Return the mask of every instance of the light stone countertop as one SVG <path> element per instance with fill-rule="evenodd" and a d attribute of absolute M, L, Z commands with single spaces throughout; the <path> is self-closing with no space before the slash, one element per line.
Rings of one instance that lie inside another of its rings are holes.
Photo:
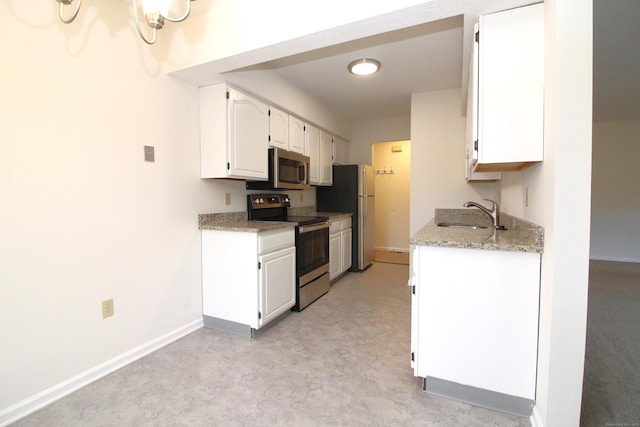
<path fill-rule="evenodd" d="M 329 212 L 315 212 L 314 214 L 318 216 L 324 216 L 329 218 L 329 221 L 340 220 L 352 217 L 351 213 Z"/>
<path fill-rule="evenodd" d="M 215 230 L 245 232 L 259 232 L 282 229 L 294 228 L 296 224 L 288 222 L 247 220 L 247 212 L 231 212 L 229 213 L 218 213 L 202 214 L 198 215 L 198 228 L 201 230 Z M 301 208 L 291 208 L 288 215 L 303 216 L 328 216 L 330 220 L 350 217 L 351 213 L 321 212 L 316 212 L 315 207 L 305 207 Z"/>
<path fill-rule="evenodd" d="M 198 217 L 199 230 L 217 230 L 226 231 L 249 232 L 259 232 L 282 229 L 294 228 L 296 224 L 288 222 L 268 221 L 247 220 L 247 212 L 233 212 L 229 213 L 222 213 L 200 214 Z"/>
<path fill-rule="evenodd" d="M 501 213 L 501 225 L 505 225 L 508 230 L 494 230 L 489 216 L 476 209 L 435 209 L 435 218 L 410 238 L 410 243 L 416 245 L 506 251 L 529 252 L 542 253 L 544 248 L 544 228 L 531 222 L 515 217 L 505 213 Z M 485 225 L 489 228 L 477 229 L 437 227 L 438 222 L 456 222 L 470 224 Z"/>

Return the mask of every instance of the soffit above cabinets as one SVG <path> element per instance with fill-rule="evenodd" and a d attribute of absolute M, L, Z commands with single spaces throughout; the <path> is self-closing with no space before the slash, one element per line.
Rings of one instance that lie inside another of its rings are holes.
<path fill-rule="evenodd" d="M 409 115 L 412 93 L 461 87 L 465 106 L 469 56 L 473 26 L 479 15 L 531 4 L 531 0 L 464 0 L 458 3 L 447 0 L 434 0 L 425 4 L 302 37 L 297 39 L 173 72 L 173 75 L 201 86 L 222 81 L 234 82 L 234 75 L 245 80 L 254 77 L 263 81 L 271 76 L 287 82 L 350 121 Z M 594 89 L 594 120 L 640 120 L 640 50 L 635 47 L 635 17 L 640 16 L 640 0 L 594 0 L 594 60 L 593 67 Z M 376 58 L 382 62 L 382 70 L 375 75 L 359 79 L 347 72 L 347 65 L 351 60 L 363 56 Z"/>

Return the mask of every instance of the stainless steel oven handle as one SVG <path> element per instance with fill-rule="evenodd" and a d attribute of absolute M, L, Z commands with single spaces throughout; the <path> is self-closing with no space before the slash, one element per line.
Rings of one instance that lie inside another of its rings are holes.
<path fill-rule="evenodd" d="M 323 222 L 323 223 L 314 224 L 306 226 L 299 226 L 297 231 L 301 234 L 305 233 L 319 230 L 325 228 L 329 228 L 329 224 L 327 222 Z"/>

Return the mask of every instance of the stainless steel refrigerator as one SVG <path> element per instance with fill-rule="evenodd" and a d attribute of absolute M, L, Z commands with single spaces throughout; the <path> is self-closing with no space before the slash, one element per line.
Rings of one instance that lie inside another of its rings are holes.
<path fill-rule="evenodd" d="M 317 210 L 323 212 L 343 212 L 352 214 L 352 266 L 350 271 L 364 270 L 373 262 L 374 254 L 375 218 L 375 178 L 372 166 L 363 164 L 347 165 L 333 166 L 333 185 L 329 187 L 316 187 L 316 200 Z"/>

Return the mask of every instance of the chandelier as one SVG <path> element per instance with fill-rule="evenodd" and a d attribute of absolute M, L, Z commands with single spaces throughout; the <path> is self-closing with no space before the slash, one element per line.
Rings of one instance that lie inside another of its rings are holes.
<path fill-rule="evenodd" d="M 175 18 L 170 17 L 168 13 L 172 0 L 133 0 L 133 4 L 134 14 L 137 31 L 141 38 L 148 44 L 154 44 L 157 39 L 157 30 L 162 29 L 164 25 L 165 20 L 171 22 L 179 22 L 183 21 L 189 16 L 191 9 L 191 2 L 196 0 L 181 0 L 186 2 L 186 10 L 183 15 Z M 75 0 L 56 0 L 59 4 L 59 16 L 61 21 L 66 24 L 72 23 L 78 14 L 82 0 L 78 0 L 70 15 L 65 18 L 65 6 L 70 6 Z M 140 26 L 138 1 L 142 1 L 142 10 L 145 19 L 148 25 L 151 29 L 151 37 L 147 38 L 142 31 Z"/>

